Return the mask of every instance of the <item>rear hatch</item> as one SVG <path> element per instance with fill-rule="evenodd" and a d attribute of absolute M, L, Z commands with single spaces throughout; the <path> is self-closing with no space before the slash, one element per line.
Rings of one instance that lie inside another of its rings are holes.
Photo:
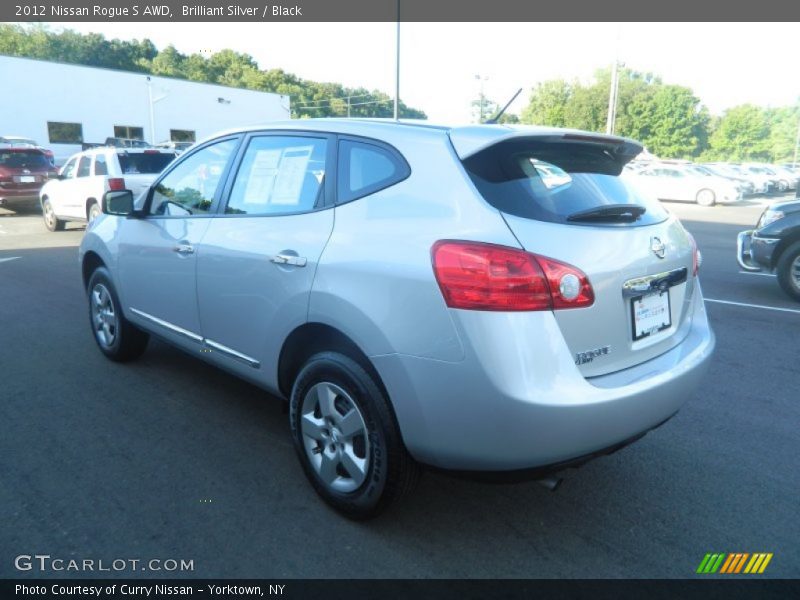
<path fill-rule="evenodd" d="M 121 150 L 117 152 L 121 171 L 125 184 L 125 188 L 131 190 L 135 198 L 147 189 L 168 164 L 177 156 L 174 151 L 163 151 L 155 149 L 147 150 Z"/>
<path fill-rule="evenodd" d="M 688 334 L 691 296 L 694 292 L 694 242 L 676 218 L 649 196 L 641 193 L 618 176 L 626 163 L 642 150 L 640 144 L 620 138 L 560 130 L 499 130 L 495 139 L 477 139 L 472 128 L 450 130 L 451 140 L 480 195 L 502 213 L 509 227 L 525 250 L 573 265 L 586 274 L 596 296 L 592 306 L 552 311 L 582 375 L 589 377 L 602 375 L 642 363 L 676 346 Z"/>
<path fill-rule="evenodd" d="M 48 179 L 51 174 L 55 174 L 49 159 L 44 152 L 36 148 L 24 147 L 20 148 L 0 148 L 0 195 L 4 191 L 18 194 L 29 193 L 35 196 L 42 186 Z"/>

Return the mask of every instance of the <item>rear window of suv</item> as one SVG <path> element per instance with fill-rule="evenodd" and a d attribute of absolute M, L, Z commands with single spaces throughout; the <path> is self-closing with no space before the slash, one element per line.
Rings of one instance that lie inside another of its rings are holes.
<path fill-rule="evenodd" d="M 540 141 L 528 138 L 510 140 L 496 144 L 466 159 L 463 163 L 474 184 L 485 199 L 498 210 L 516 216 L 548 222 L 581 225 L 647 225 L 664 221 L 669 215 L 656 199 L 644 194 L 619 175 L 627 159 L 615 157 L 607 145 L 596 143 L 557 141 Z M 576 215 L 590 213 L 613 205 L 633 206 L 635 214 L 642 213 L 635 219 L 575 219 Z"/>
<path fill-rule="evenodd" d="M 37 150 L 2 150 L 0 153 L 0 165 L 8 168 L 29 169 L 49 169 L 51 166 L 46 156 L 41 152 Z"/>
<path fill-rule="evenodd" d="M 177 156 L 173 153 L 152 152 L 142 152 L 140 153 L 118 153 L 120 167 L 123 174 L 158 174 Z"/>

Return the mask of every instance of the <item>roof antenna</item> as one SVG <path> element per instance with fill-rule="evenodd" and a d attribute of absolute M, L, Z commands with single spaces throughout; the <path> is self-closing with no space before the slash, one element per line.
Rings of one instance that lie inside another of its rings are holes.
<path fill-rule="evenodd" d="M 523 88 L 519 88 L 519 89 L 504 107 L 497 113 L 491 118 L 486 121 L 485 120 L 485 124 L 496 124 L 498 120 L 506 111 L 509 107 L 523 90 Z"/>

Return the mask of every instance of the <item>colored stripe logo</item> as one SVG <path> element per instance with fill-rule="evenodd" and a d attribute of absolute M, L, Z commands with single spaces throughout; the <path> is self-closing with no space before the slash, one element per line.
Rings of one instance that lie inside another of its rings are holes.
<path fill-rule="evenodd" d="M 718 573 L 723 574 L 760 574 L 764 572 L 767 566 L 773 557 L 773 553 L 707 553 L 702 560 L 696 571 L 699 574 L 714 574 Z"/>

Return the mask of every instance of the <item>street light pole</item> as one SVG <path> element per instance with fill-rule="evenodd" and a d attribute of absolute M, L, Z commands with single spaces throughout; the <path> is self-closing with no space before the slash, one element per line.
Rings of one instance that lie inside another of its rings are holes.
<path fill-rule="evenodd" d="M 795 144 L 793 160 L 793 168 L 797 168 L 798 148 L 800 144 L 800 116 L 798 119 L 798 127 Z"/>
<path fill-rule="evenodd" d="M 149 109 L 150 131 L 151 144 L 154 145 L 156 144 L 155 137 L 154 112 L 154 105 L 152 91 L 152 84 L 151 77 L 147 76 L 146 80 L 147 80 L 148 93 Z"/>
<path fill-rule="evenodd" d="M 484 93 L 484 81 L 488 80 L 488 76 L 482 76 L 476 73 L 475 79 L 479 80 L 480 84 L 479 99 L 479 124 L 483 123 L 484 117 L 484 104 L 485 100 Z"/>
<path fill-rule="evenodd" d="M 155 121 L 154 116 L 154 105 L 158 102 L 166 98 L 168 94 L 164 93 L 154 99 L 152 89 L 152 81 L 150 76 L 146 77 L 148 89 L 149 113 L 150 122 L 151 144 L 156 145 Z M 169 90 L 161 90 L 167 92 Z"/>

